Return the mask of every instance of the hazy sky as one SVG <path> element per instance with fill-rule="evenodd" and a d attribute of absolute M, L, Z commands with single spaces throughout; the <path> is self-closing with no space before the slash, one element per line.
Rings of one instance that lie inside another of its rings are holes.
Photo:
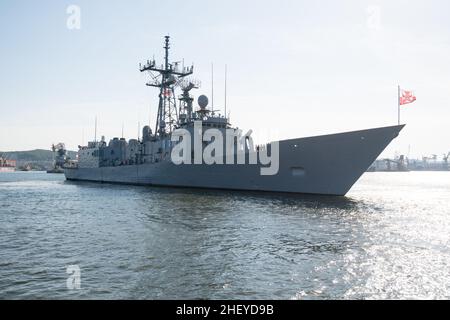
<path fill-rule="evenodd" d="M 233 123 L 240 128 L 253 130 L 259 139 L 291 138 L 397 124 L 397 84 L 415 91 L 418 101 L 402 108 L 402 120 L 408 126 L 384 153 L 391 157 L 396 152 L 418 156 L 450 152 L 450 1 L 260 1 L 53 1 L 36 1 L 0 0 L 0 150 L 25 150 L 50 147 L 51 143 L 62 141 L 71 149 L 86 141 L 94 137 L 94 117 L 98 115 L 98 132 L 108 138 L 120 136 L 123 121 L 127 138 L 136 137 L 138 122 L 154 124 L 157 102 L 157 90 L 145 86 L 146 76 L 138 71 L 138 64 L 154 56 L 162 62 L 164 34 L 172 35 L 172 59 L 195 64 L 195 77 L 202 81 L 202 88 L 194 93 L 210 95 L 210 62 L 215 64 L 215 107 L 223 107 L 223 64 L 228 63 L 228 105 Z M 67 29 L 68 5 L 77 5 L 81 10 L 81 29 Z"/>

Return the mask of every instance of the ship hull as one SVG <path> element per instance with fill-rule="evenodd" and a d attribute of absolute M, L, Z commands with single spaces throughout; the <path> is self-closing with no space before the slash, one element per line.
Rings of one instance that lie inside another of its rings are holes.
<path fill-rule="evenodd" d="M 11 167 L 0 167 L 0 172 L 15 172 L 15 168 Z"/>
<path fill-rule="evenodd" d="M 297 139 L 279 141 L 279 172 L 275 175 L 264 176 L 260 174 L 261 165 L 234 165 L 176 165 L 169 161 L 157 163 L 94 168 L 65 168 L 65 175 L 67 180 L 91 181 L 109 183 L 119 183 L 145 185 L 186 187 L 279 192 L 333 195 L 345 195 L 359 178 L 370 166 L 378 156 L 399 133 L 404 125 L 387 127 Z"/>

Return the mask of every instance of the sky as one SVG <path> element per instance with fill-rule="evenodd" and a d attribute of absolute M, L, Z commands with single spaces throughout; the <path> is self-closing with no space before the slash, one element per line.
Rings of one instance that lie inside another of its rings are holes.
<path fill-rule="evenodd" d="M 228 66 L 227 107 L 234 125 L 245 130 L 252 129 L 257 141 L 295 138 L 397 124 L 397 85 L 414 91 L 418 101 L 402 107 L 401 122 L 407 124 L 403 132 L 384 152 L 384 157 L 404 154 L 414 158 L 450 152 L 450 13 L 450 1 L 367 1 L 363 0 L 331 1 L 234 1 L 110 1 L 0 0 L 0 151 L 29 150 L 37 148 L 49 149 L 52 143 L 64 142 L 71 151 L 94 137 L 94 118 L 98 117 L 98 136 L 120 137 L 123 125 L 125 138 L 137 138 L 138 126 L 150 123 L 154 127 L 158 99 L 156 89 L 145 86 L 148 76 L 139 72 L 138 64 L 152 58 L 162 62 L 164 35 L 171 35 L 171 60 L 194 64 L 194 77 L 202 82 L 202 87 L 193 94 L 211 96 L 211 63 L 214 63 L 214 109 L 224 109 L 224 65 Z M 79 28 L 73 28 L 74 14 L 68 10 L 73 4 L 80 10 Z"/>

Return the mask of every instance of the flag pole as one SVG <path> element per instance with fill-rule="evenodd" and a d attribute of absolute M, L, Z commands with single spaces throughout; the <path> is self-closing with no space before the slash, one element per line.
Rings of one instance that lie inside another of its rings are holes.
<path fill-rule="evenodd" d="M 224 89 L 224 104 L 225 118 L 227 118 L 227 66 L 225 63 L 225 72 Z M 228 125 L 228 121 L 227 119 L 227 123 Z"/>
<path fill-rule="evenodd" d="M 400 90 L 400 85 L 398 85 L 398 125 L 400 125 L 400 92 L 401 88 Z"/>
<path fill-rule="evenodd" d="M 214 112 L 214 65 L 215 64 L 211 63 L 211 102 L 212 112 Z"/>

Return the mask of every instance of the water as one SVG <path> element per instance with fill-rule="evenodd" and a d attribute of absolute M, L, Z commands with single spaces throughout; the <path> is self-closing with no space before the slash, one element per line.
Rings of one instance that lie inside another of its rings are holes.
<path fill-rule="evenodd" d="M 308 299 L 402 299 L 407 298 L 450 299 L 450 172 L 366 173 L 346 197 L 304 196 L 109 185 L 65 182 L 62 175 L 17 172 L 0 174 L 0 299 L 94 299 Z M 66 285 L 68 265 L 79 265 L 81 272 L 81 290 L 69 290 Z"/>

